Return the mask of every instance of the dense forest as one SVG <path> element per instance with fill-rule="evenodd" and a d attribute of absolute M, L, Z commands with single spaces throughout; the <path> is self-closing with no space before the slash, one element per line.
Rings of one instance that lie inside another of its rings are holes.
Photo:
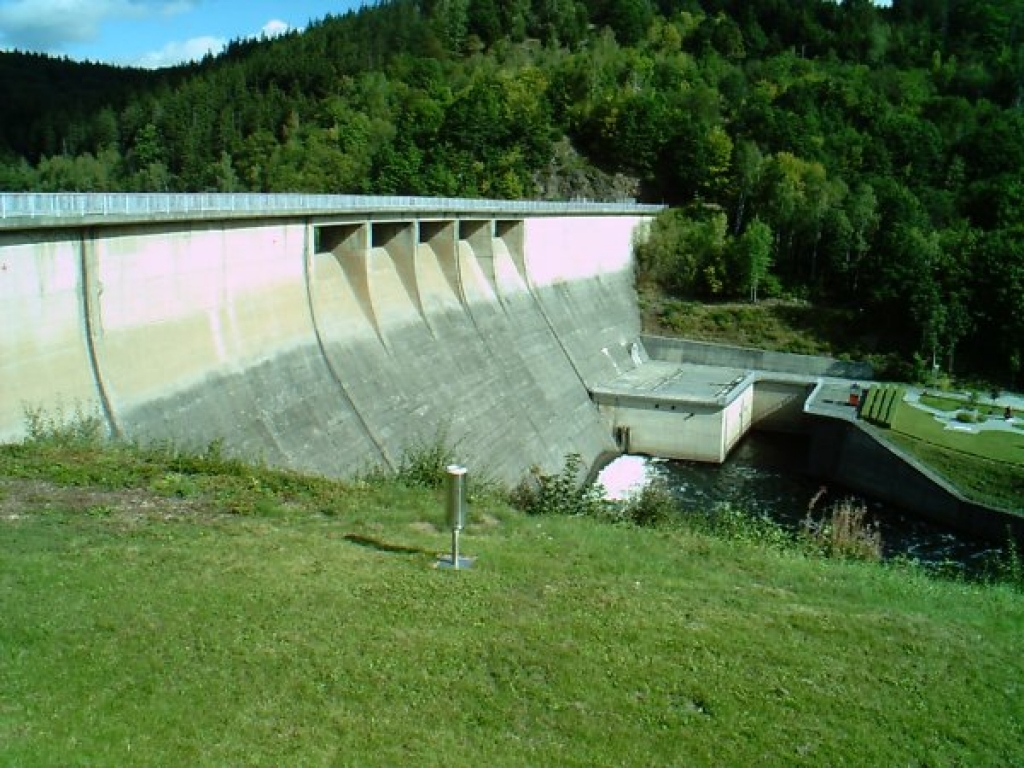
<path fill-rule="evenodd" d="M 292 191 L 540 198 L 636 198 L 672 206 L 653 224 L 651 241 L 637 253 L 645 276 L 676 296 L 702 300 L 792 298 L 842 308 L 910 364 L 906 374 L 923 376 L 933 368 L 982 372 L 1005 385 L 1019 384 L 1024 366 L 1024 0 L 894 0 L 889 9 L 865 0 L 393 0 L 327 19 L 280 38 L 236 41 L 222 54 L 191 65 L 149 72 L 12 52 L 0 54 L 0 187 L 7 190 Z"/>

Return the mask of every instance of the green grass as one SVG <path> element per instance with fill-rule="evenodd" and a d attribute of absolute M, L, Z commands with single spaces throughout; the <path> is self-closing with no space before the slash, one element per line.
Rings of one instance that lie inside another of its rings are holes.
<path fill-rule="evenodd" d="M 844 328 L 854 327 L 853 319 L 848 311 L 817 308 L 804 304 L 768 300 L 756 305 L 745 303 L 705 304 L 663 297 L 650 287 L 645 285 L 642 300 L 645 329 L 649 332 L 720 343 L 754 346 L 802 354 L 833 354 L 838 352 L 837 339 L 851 341 Z"/>
<path fill-rule="evenodd" d="M 652 334 L 683 337 L 688 339 L 766 349 L 788 353 L 834 356 L 843 359 L 868 361 L 887 377 L 906 374 L 910 368 L 889 350 L 878 349 L 878 336 L 855 310 L 813 305 L 803 301 L 771 299 L 752 304 L 746 302 L 706 303 L 682 300 L 664 295 L 657 287 L 642 281 L 638 287 L 644 331 Z"/>
<path fill-rule="evenodd" d="M 954 412 L 966 407 L 967 403 L 966 399 L 953 397 L 944 395 L 938 395 L 930 393 L 922 393 L 920 397 L 920 402 L 934 409 L 950 413 Z"/>
<path fill-rule="evenodd" d="M 945 423 L 924 411 L 904 402 L 898 404 L 892 422 L 893 430 L 963 454 L 1016 465 L 1024 469 L 1024 437 L 1013 432 L 1001 430 L 982 430 L 975 432 L 965 431 L 973 426 L 965 423 L 964 430 L 945 429 Z"/>
<path fill-rule="evenodd" d="M 985 403 L 980 398 L 972 402 L 970 398 L 950 395 L 930 393 L 923 393 L 920 397 L 921 404 L 946 412 L 954 412 L 964 410 L 970 410 L 989 418 L 1003 418 L 1006 406 L 992 403 Z"/>
<path fill-rule="evenodd" d="M 383 479 L 340 484 L 246 466 L 211 453 L 202 458 L 128 449 L 41 445 L 0 448 L 0 765 L 865 765 L 1012 765 L 1024 762 L 1024 658 L 1020 653 L 1024 593 L 1010 586 L 934 580 L 914 568 L 831 561 L 751 541 L 724 540 L 676 528 L 645 529 L 576 517 L 521 515 L 490 494 L 473 503 L 462 550 L 478 558 L 472 569 L 457 573 L 432 568 L 436 554 L 448 548 L 440 492 Z"/>
<path fill-rule="evenodd" d="M 936 470 L 967 495 L 979 501 L 1012 510 L 1024 512 L 1024 433 L 1000 430 L 983 430 L 976 432 L 946 429 L 945 424 L 929 413 L 904 402 L 900 402 L 894 412 L 891 430 L 886 436 Z"/>
<path fill-rule="evenodd" d="M 860 412 L 860 417 L 874 424 L 885 427 L 890 427 L 895 413 L 905 394 L 905 389 L 899 386 L 891 385 L 874 385 L 869 388 Z"/>

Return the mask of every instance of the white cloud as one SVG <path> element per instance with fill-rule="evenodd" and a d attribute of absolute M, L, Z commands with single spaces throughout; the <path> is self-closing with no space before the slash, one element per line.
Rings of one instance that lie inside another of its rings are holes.
<path fill-rule="evenodd" d="M 93 41 L 98 37 L 100 25 L 109 20 L 139 19 L 162 13 L 177 13 L 195 6 L 195 0 L 9 0 L 0 4 L 0 45 L 6 48 L 52 52 L 62 51 L 69 44 Z"/>
<path fill-rule="evenodd" d="M 263 27 L 261 31 L 261 35 L 266 38 L 273 38 L 286 33 L 291 29 L 289 23 L 274 19 L 267 22 Z"/>
<path fill-rule="evenodd" d="M 203 36 L 180 42 L 172 42 L 155 51 L 146 54 L 131 62 L 136 66 L 152 69 L 171 66 L 201 59 L 208 54 L 218 55 L 226 48 L 228 41 L 223 38 L 211 36 Z M 288 23 L 277 19 L 272 19 L 263 26 L 260 32 L 260 37 L 269 39 L 285 34 L 293 29 Z"/>
<path fill-rule="evenodd" d="M 155 21 L 194 11 L 202 0 L 0 0 L 0 50 L 12 49 L 37 51 L 60 55 L 72 47 L 100 40 L 103 26 L 108 23 L 130 21 Z M 150 68 L 165 67 L 201 59 L 208 54 L 218 55 L 227 47 L 227 39 L 211 34 L 169 42 L 158 49 L 129 59 L 118 56 L 110 62 Z M 275 18 L 267 22 L 255 36 L 270 39 L 296 30 L 286 22 Z"/>
<path fill-rule="evenodd" d="M 171 66 L 201 59 L 209 53 L 216 56 L 226 48 L 228 41 L 224 38 L 209 36 L 203 36 L 180 42 L 172 42 L 155 51 L 146 54 L 131 62 L 136 66 L 152 69 Z M 265 23 L 260 32 L 260 37 L 270 39 L 292 31 L 292 27 L 286 22 L 274 19 Z"/>
<path fill-rule="evenodd" d="M 198 61 L 208 54 L 216 55 L 223 51 L 227 44 L 226 39 L 210 36 L 203 36 L 184 41 L 170 42 L 158 50 L 145 54 L 133 63 L 137 66 L 152 69 L 171 66 L 191 61 Z"/>

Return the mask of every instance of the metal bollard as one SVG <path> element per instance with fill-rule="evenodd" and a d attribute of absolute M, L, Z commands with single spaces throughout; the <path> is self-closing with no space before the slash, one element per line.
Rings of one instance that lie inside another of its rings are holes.
<path fill-rule="evenodd" d="M 464 483 L 467 469 L 458 465 L 450 465 L 446 467 L 447 479 L 447 525 L 453 530 L 461 530 L 464 525 Z"/>
<path fill-rule="evenodd" d="M 472 561 L 459 556 L 459 537 L 465 522 L 465 508 L 464 501 L 466 468 L 456 465 L 450 465 L 446 467 L 447 507 L 447 523 L 452 533 L 452 550 L 451 559 L 441 558 L 438 566 L 456 569 L 462 567 L 468 567 Z"/>

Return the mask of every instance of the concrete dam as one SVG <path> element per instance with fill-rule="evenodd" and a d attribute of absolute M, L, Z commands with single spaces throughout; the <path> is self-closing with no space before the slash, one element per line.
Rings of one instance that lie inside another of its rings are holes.
<path fill-rule="evenodd" d="M 632 243 L 657 206 L 314 196 L 208 195 L 4 195 L 0 196 L 0 394 L 0 442 L 16 441 L 26 434 L 28 412 L 97 414 L 113 436 L 199 448 L 220 440 L 226 452 L 277 466 L 338 477 L 381 465 L 395 467 L 407 449 L 443 437 L 471 469 L 513 483 L 532 465 L 555 470 L 572 451 L 589 463 L 617 449 L 612 434 L 588 390 L 637 366 L 640 322 L 633 284 Z"/>
<path fill-rule="evenodd" d="M 623 204 L 289 195 L 56 195 L 2 193 L 0 202 L 0 443 L 25 438 L 31 412 L 51 419 L 82 414 L 98 417 L 112 436 L 200 450 L 217 441 L 228 455 L 330 477 L 346 477 L 377 467 L 397 468 L 407 451 L 443 440 L 471 471 L 512 485 L 534 467 L 556 472 L 568 453 L 578 453 L 588 467 L 623 451 L 720 463 L 751 427 L 800 431 L 811 438 L 807 473 L 897 505 L 951 528 L 1002 541 L 1008 529 L 1024 543 L 1024 517 L 969 502 L 934 473 L 878 438 L 858 419 L 849 395 L 871 377 L 870 367 L 835 360 L 643 336 L 634 284 L 632 246 L 661 207 Z"/>

